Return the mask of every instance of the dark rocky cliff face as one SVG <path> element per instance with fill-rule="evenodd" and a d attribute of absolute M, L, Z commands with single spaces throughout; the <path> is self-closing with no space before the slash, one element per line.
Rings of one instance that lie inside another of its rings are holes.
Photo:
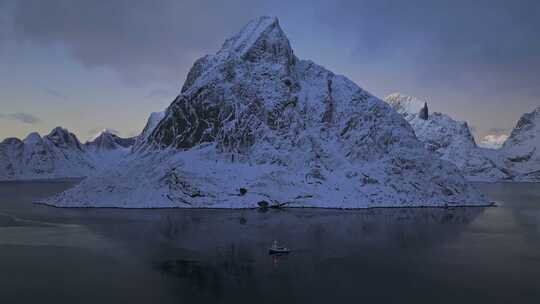
<path fill-rule="evenodd" d="M 424 120 L 428 120 L 429 118 L 429 114 L 427 102 L 425 102 L 423 107 L 422 108 L 419 113 L 419 118 Z"/>
<path fill-rule="evenodd" d="M 61 127 L 55 127 L 48 135 L 44 137 L 51 142 L 56 146 L 60 148 L 74 148 L 78 150 L 82 151 L 83 149 L 82 145 L 76 136 L 72 133 L 65 129 Z"/>
<path fill-rule="evenodd" d="M 261 18 L 247 25 L 239 34 L 227 40 L 220 51 L 215 56 L 206 56 L 196 61 L 188 75 L 181 94 L 169 107 L 164 118 L 151 135 L 149 141 L 151 146 L 162 148 L 171 146 L 180 149 L 187 149 L 204 142 L 217 142 L 224 150 L 245 151 L 257 141 L 264 129 L 279 130 L 287 127 L 287 123 L 283 121 L 283 113 L 289 107 L 294 107 L 298 97 L 294 95 L 299 89 L 298 77 L 294 73 L 295 65 L 297 61 L 286 37 L 275 18 Z"/>

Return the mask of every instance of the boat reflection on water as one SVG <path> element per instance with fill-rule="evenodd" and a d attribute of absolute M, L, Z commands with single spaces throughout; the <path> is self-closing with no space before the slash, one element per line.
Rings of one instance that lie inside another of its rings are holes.
<path fill-rule="evenodd" d="M 271 254 L 272 264 L 272 265 L 274 268 L 278 267 L 279 263 L 288 260 L 289 253 L 274 253 L 276 254 Z"/>

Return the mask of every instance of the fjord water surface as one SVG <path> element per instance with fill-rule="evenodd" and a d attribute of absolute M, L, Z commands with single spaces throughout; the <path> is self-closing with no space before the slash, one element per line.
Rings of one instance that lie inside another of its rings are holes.
<path fill-rule="evenodd" d="M 358 210 L 354 211 L 305 209 L 260 211 L 256 210 L 180 210 L 63 209 L 33 204 L 36 200 L 63 190 L 73 184 L 57 182 L 0 182 L 0 303 L 241 303 L 245 302 L 336 303 L 410 303 L 539 303 L 540 294 L 540 184 L 476 184 L 499 206 L 484 208 L 419 208 Z M 294 250 L 289 256 L 268 256 L 267 248 L 276 239 Z"/>

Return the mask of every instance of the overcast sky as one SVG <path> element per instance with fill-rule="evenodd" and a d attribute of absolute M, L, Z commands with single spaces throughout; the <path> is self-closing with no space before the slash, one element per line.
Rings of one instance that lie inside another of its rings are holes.
<path fill-rule="evenodd" d="M 82 1 L 60 0 L 0 0 L 0 139 L 11 136 L 22 137 L 35 130 L 44 135 L 57 125 L 67 127 L 84 141 L 101 129 L 117 130 L 123 137 L 140 133 L 150 112 L 164 110 L 178 93 L 192 62 L 205 54 L 216 52 L 227 37 L 236 32 L 251 19 L 261 15 L 277 16 L 298 57 L 313 60 L 336 73 L 346 75 L 362 87 L 381 98 L 390 93 L 399 92 L 429 100 L 432 109 L 469 122 L 478 139 L 508 133 L 522 114 L 540 106 L 540 1 L 514 0 L 457 1 L 418 0 L 398 1 L 266 1 L 240 0 L 214 1 L 148 0 L 104 0 Z"/>

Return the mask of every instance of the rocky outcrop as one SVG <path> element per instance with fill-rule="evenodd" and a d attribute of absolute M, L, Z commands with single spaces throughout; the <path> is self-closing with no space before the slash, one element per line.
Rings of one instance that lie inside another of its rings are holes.
<path fill-rule="evenodd" d="M 428 109 L 427 102 L 425 102 L 424 105 L 420 111 L 418 117 L 423 120 L 428 120 L 429 118 L 429 113 Z"/>

